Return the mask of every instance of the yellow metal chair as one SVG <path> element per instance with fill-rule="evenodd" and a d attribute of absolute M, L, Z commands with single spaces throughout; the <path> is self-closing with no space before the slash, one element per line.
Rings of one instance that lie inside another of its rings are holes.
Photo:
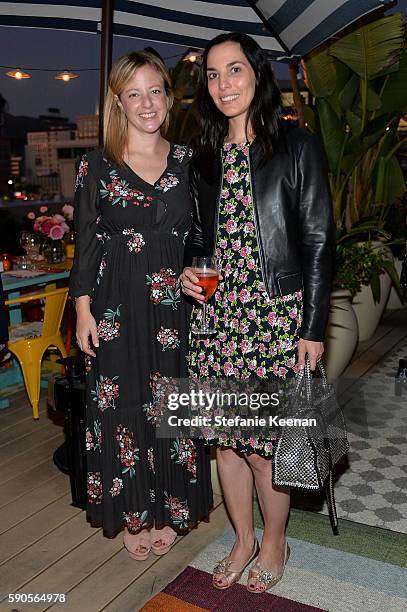
<path fill-rule="evenodd" d="M 58 289 L 19 297 L 5 302 L 9 306 L 25 303 L 35 300 L 43 299 L 45 304 L 44 313 L 44 319 L 42 323 L 17 325 L 9 328 L 10 339 L 8 345 L 9 350 L 13 353 L 19 362 L 21 367 L 27 392 L 32 408 L 34 420 L 39 418 L 39 408 L 41 364 L 44 353 L 51 346 L 55 346 L 65 358 L 67 354 L 60 330 L 60 326 L 68 293 L 68 287 Z"/>

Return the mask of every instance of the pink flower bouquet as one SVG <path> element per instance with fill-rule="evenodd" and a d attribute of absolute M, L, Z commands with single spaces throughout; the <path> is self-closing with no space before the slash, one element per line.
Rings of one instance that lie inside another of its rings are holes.
<path fill-rule="evenodd" d="M 28 218 L 34 220 L 33 229 L 36 232 L 40 233 L 44 238 L 48 238 L 52 240 L 61 240 L 65 234 L 69 232 L 69 227 L 65 220 L 65 217 L 59 214 L 55 214 L 51 216 L 42 215 L 33 219 L 32 213 L 28 213 Z"/>

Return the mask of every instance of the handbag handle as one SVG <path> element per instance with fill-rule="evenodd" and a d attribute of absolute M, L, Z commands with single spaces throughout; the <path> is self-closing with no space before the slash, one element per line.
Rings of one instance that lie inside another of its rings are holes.
<path fill-rule="evenodd" d="M 297 373 L 297 383 L 295 389 L 297 393 L 304 379 L 307 399 L 309 402 L 311 399 L 311 383 L 313 379 L 310 367 L 310 363 L 308 357 L 306 357 L 305 362 L 304 368 Z M 329 385 L 324 366 L 321 358 L 317 360 L 316 364 L 321 376 L 321 381 L 323 386 L 325 390 L 329 390 Z"/>

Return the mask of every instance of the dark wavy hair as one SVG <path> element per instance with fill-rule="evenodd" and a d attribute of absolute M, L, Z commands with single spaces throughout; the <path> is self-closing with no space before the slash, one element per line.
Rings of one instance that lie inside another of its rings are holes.
<path fill-rule="evenodd" d="M 233 32 L 216 36 L 206 47 L 203 56 L 198 85 L 197 95 L 201 112 L 201 147 L 208 152 L 214 152 L 222 146 L 228 132 L 228 119 L 219 111 L 208 92 L 207 60 L 210 50 L 217 45 L 227 42 L 234 42 L 238 43 L 256 75 L 256 83 L 254 96 L 248 111 L 246 129 L 249 122 L 262 151 L 262 165 L 270 158 L 278 145 L 282 134 L 282 106 L 281 93 L 277 84 L 271 64 L 266 54 L 253 38 L 243 33 Z"/>

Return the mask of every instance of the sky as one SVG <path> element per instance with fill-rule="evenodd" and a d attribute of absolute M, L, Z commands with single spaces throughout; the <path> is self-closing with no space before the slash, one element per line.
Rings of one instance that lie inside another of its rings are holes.
<path fill-rule="evenodd" d="M 9 27 L 0 27 L 0 65 L 23 69 L 36 68 L 55 68 L 59 70 L 81 68 L 98 68 L 100 59 L 99 54 L 100 36 L 93 34 L 75 32 Z M 74 121 L 78 115 L 95 114 L 99 93 L 99 80 L 97 70 L 81 73 L 80 77 L 66 84 L 60 81 L 55 80 L 53 72 L 31 71 L 31 79 L 17 81 L 6 76 L 7 68 L 0 68 L 0 92 L 8 102 L 8 112 L 14 115 L 25 115 L 35 117 L 46 113 L 49 107 L 59 108 L 62 115 Z M 185 47 L 150 42 L 132 38 L 114 37 L 113 60 L 130 51 L 141 49 L 146 46 L 154 46 L 164 58 L 178 54 L 180 56 L 186 51 Z M 288 78 L 287 67 L 274 63 L 277 78 Z M 402 10 L 407 16 L 407 0 L 399 0 L 397 10 Z M 170 67 L 177 59 L 170 59 L 167 62 Z"/>

